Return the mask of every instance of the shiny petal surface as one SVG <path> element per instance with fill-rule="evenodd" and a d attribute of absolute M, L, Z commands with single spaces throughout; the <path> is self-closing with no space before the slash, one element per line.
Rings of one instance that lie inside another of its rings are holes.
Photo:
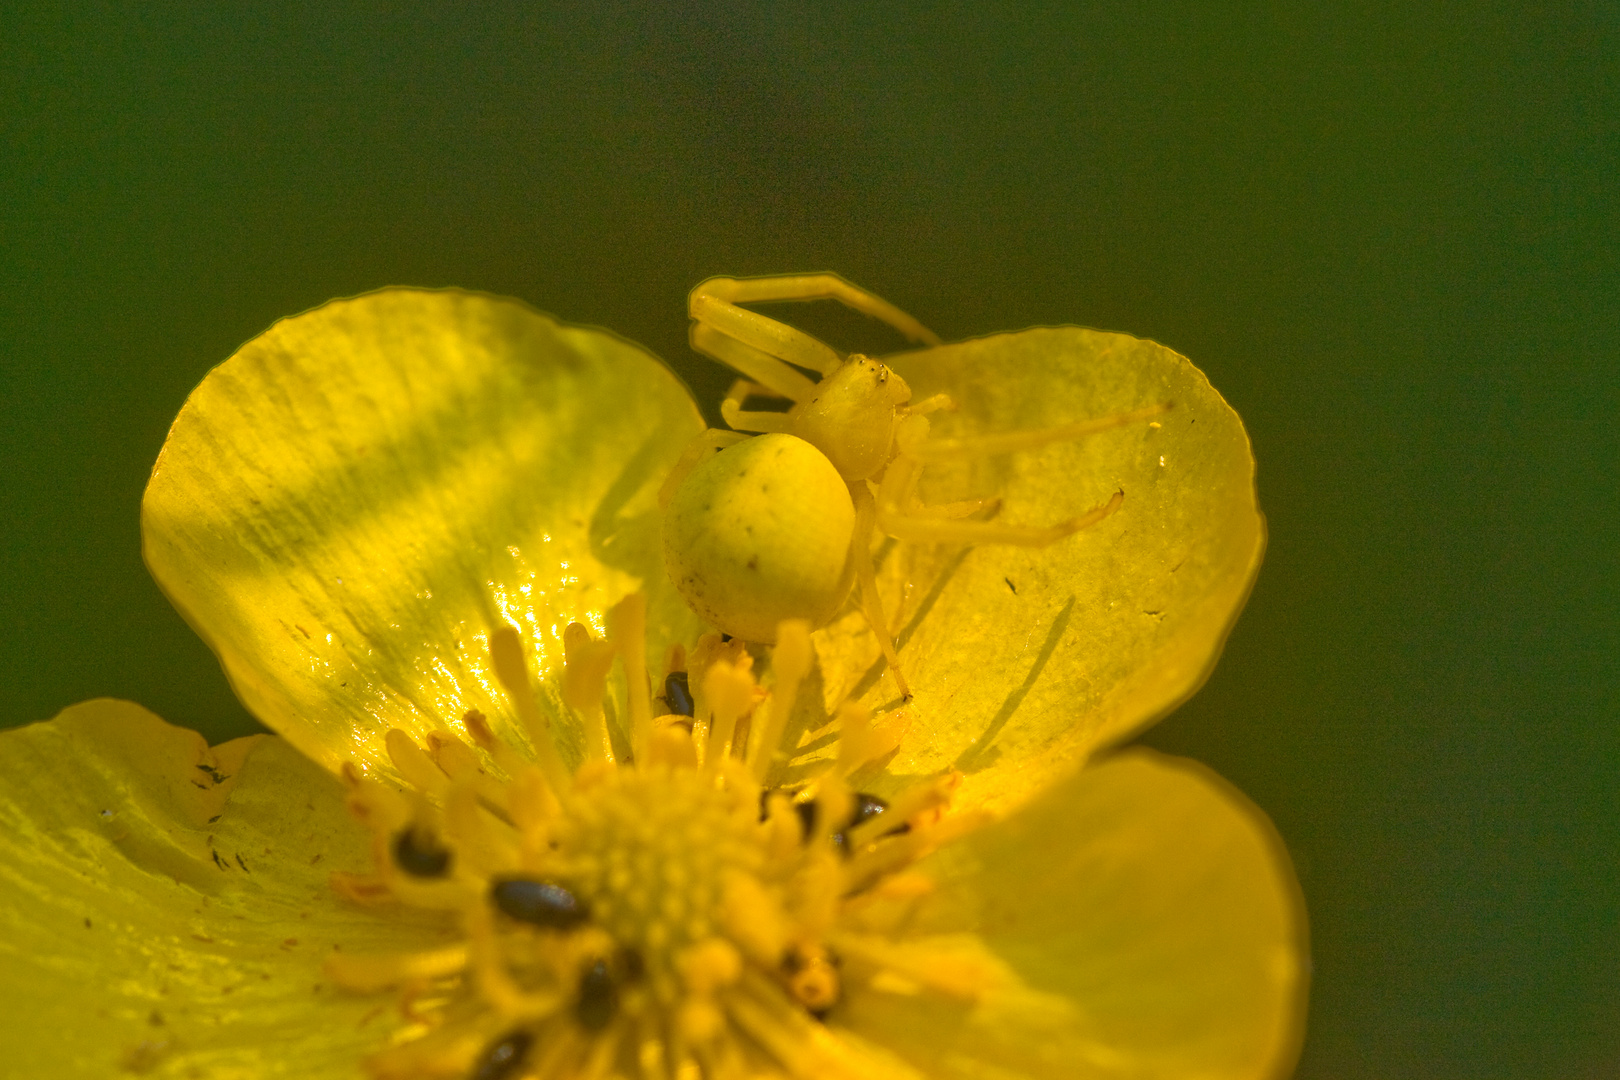
<path fill-rule="evenodd" d="M 1253 456 L 1240 419 L 1189 360 L 1155 343 L 1124 335 L 1064 326 L 994 336 L 890 358 L 919 399 L 945 391 L 961 410 L 933 415 L 933 434 L 945 438 L 1036 429 L 1172 402 L 1170 411 L 1080 440 L 1055 443 L 1035 450 L 929 465 L 920 491 L 926 503 L 1001 495 L 998 522 L 1042 526 L 1078 516 L 1124 492 L 1122 507 L 1101 522 L 1046 548 L 888 542 L 880 551 L 880 583 L 915 695 L 909 736 L 873 789 L 893 792 L 910 777 L 957 767 L 968 777 L 955 805 L 1009 807 L 1077 765 L 1090 752 L 1152 723 L 1184 700 L 1205 681 L 1251 588 L 1264 550 L 1264 523 L 1256 504 Z M 851 690 L 876 709 L 898 705 L 864 620 L 851 613 L 819 636 L 826 703 Z"/>
<path fill-rule="evenodd" d="M 499 622 L 519 627 L 536 671 L 548 679 L 561 662 L 561 630 L 575 619 L 602 629 L 602 611 L 639 585 L 648 588 L 653 664 L 666 641 L 695 637 L 697 622 L 664 582 L 658 551 L 657 489 L 667 469 L 703 423 L 686 392 L 663 365 L 640 348 L 602 331 L 563 325 L 514 301 L 461 292 L 394 289 L 339 301 L 278 323 L 212 372 L 186 402 L 161 453 L 142 507 L 147 565 L 169 596 L 220 657 L 234 688 L 255 716 L 328 768 L 347 758 L 390 772 L 382 736 L 392 726 L 415 734 L 459 725 L 466 710 L 480 709 L 503 736 L 524 740 L 488 661 L 487 634 Z M 565 756 L 578 753 L 578 737 L 549 684 L 541 705 L 560 725 Z"/>
<path fill-rule="evenodd" d="M 397 1012 L 377 1008 L 380 999 L 344 996 L 321 976 L 321 962 L 334 949 L 376 952 L 442 946 L 453 928 L 403 916 L 384 920 L 339 901 L 327 885 L 329 871 L 369 868 L 369 841 L 344 810 L 338 781 L 276 738 L 252 737 L 208 749 L 199 735 L 170 725 L 127 701 L 98 700 L 69 708 L 52 721 L 0 733 L 0 1006 L 5 1011 L 5 1075 L 60 1078 L 138 1075 L 246 1080 L 259 1077 L 353 1078 L 358 1061 L 397 1026 Z"/>
<path fill-rule="evenodd" d="M 869 989 L 853 991 L 839 1017 L 860 1036 L 897 1051 L 930 1076 L 1020 1078 L 1130 1077 L 1259 1080 L 1287 1075 L 1297 1056 L 1303 1026 L 1308 951 L 1303 907 L 1287 855 L 1270 824 L 1243 796 L 1199 764 L 1140 749 L 1102 759 L 1028 803 L 1020 811 L 919 863 L 940 885 L 910 917 L 908 947 L 943 964 L 985 948 L 1005 970 L 980 965 L 976 999 L 949 1006 L 937 997 Z"/>

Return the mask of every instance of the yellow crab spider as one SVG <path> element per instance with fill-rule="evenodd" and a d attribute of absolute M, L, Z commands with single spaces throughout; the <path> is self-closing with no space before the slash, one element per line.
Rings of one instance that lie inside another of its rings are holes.
<path fill-rule="evenodd" d="M 877 588 L 871 550 L 874 531 L 905 541 L 1047 545 L 1098 522 L 1120 507 L 1123 492 L 1078 518 L 1043 527 L 1026 527 L 964 517 L 999 508 L 1000 499 L 978 499 L 928 506 L 915 493 L 928 462 L 1020 451 L 1143 420 L 1169 408 L 1169 403 L 1041 430 L 930 440 L 928 414 L 956 407 L 947 394 L 938 394 L 914 403 L 907 383 L 881 361 L 858 354 L 842 355 L 804 332 L 739 306 L 746 303 L 832 299 L 890 325 L 919 345 L 940 345 L 940 338 L 900 309 L 831 273 L 742 279 L 716 277 L 699 284 L 689 296 L 692 347 L 741 373 L 720 408 L 731 431 L 709 429 L 691 444 L 663 486 L 665 564 L 672 581 L 695 612 L 724 632 L 748 641 L 772 643 L 782 620 L 803 618 L 816 627 L 832 619 L 857 584 L 861 603 L 903 696 L 910 697 Z M 785 413 L 744 409 L 750 397 L 776 397 L 793 403 Z M 814 381 L 798 369 L 820 373 Z"/>

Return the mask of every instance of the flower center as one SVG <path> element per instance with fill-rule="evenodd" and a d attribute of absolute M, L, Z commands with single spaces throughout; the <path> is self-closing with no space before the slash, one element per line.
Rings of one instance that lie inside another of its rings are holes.
<path fill-rule="evenodd" d="M 884 973 L 915 985 L 929 982 L 927 966 L 908 961 L 847 915 L 890 894 L 915 896 L 918 882 L 898 873 L 943 838 L 938 816 L 956 782 L 952 773 L 898 795 L 893 805 L 849 789 L 849 775 L 897 747 L 903 712 L 873 719 L 856 705 L 838 710 L 836 756 L 793 791 L 768 789 L 764 782 L 781 759 L 782 732 L 811 655 L 807 626 L 784 622 L 771 660 L 776 682 L 767 692 L 756 685 L 748 652 L 713 635 L 699 643 L 691 663 L 676 649 L 664 679 L 666 714 L 654 715 L 642 642 L 641 597 L 635 595 L 610 613 L 611 639 L 597 642 L 577 623 L 566 632 L 562 695 L 586 731 L 587 759 L 572 773 L 564 768 L 538 707 L 520 641 L 509 626 L 490 635 L 493 664 L 537 753 L 532 763 L 498 738 L 477 711 L 462 718 L 471 746 L 450 730 L 433 732 L 424 748 L 402 730 L 390 731 L 386 747 L 408 790 L 400 791 L 346 769 L 351 809 L 374 832 L 375 874 L 333 876 L 334 888 L 357 901 L 390 901 L 443 911 L 460 920 L 465 943 L 428 953 L 371 957 L 335 954 L 326 967 L 334 981 L 357 992 L 402 987 L 401 1010 L 415 1026 L 367 1063 L 378 1076 L 555 1077 L 637 1075 L 685 1080 L 770 1073 L 851 1075 L 851 1068 L 819 1026 L 838 1006 L 845 977 Z M 614 653 L 622 660 L 631 690 L 625 732 L 632 760 L 615 761 L 602 705 Z"/>
<path fill-rule="evenodd" d="M 757 873 L 764 861 L 756 813 L 733 793 L 721 790 L 695 770 L 655 766 L 645 769 L 616 769 L 577 801 L 559 828 L 559 861 L 576 893 L 590 911 L 591 918 L 622 946 L 636 951 L 661 1001 L 672 1001 L 678 976 L 677 957 L 690 946 L 710 937 L 724 920 L 720 905 L 726 881 Z"/>

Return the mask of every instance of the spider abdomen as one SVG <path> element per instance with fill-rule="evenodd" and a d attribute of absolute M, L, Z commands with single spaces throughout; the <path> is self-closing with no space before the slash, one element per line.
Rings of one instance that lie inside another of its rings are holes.
<path fill-rule="evenodd" d="M 856 515 L 845 481 L 827 457 L 804 440 L 785 434 L 766 434 L 729 446 L 692 470 L 674 491 L 664 517 L 664 555 L 670 578 L 695 611 L 725 633 L 754 642 L 773 643 L 779 622 L 801 618 L 819 626 L 835 615 L 850 591 L 852 574 L 848 556 Z"/>

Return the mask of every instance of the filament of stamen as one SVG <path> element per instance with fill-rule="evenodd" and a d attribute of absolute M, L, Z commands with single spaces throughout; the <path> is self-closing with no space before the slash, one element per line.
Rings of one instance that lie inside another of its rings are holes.
<path fill-rule="evenodd" d="M 750 767 L 757 782 L 763 784 L 774 760 L 801 682 L 810 670 L 811 652 L 809 624 L 801 620 L 787 620 L 781 624 L 772 662 L 776 680 L 765 726 L 755 735 L 749 756 Z"/>
<path fill-rule="evenodd" d="M 706 701 L 712 712 L 713 719 L 706 751 L 703 756 L 703 766 L 706 772 L 714 773 L 730 751 L 738 720 L 752 706 L 754 684 L 746 668 L 720 659 L 710 667 L 703 680 Z"/>
<path fill-rule="evenodd" d="M 593 639 L 585 625 L 575 622 L 566 627 L 563 636 L 565 659 L 562 681 L 562 693 L 565 703 L 577 712 L 586 723 L 586 758 L 614 762 L 603 704 L 607 676 L 615 650 L 610 642 Z"/>
<path fill-rule="evenodd" d="M 631 594 L 610 610 L 608 620 L 609 637 L 621 656 L 629 691 L 630 741 L 632 756 L 639 761 L 644 757 L 651 730 L 651 703 L 648 685 L 645 642 L 646 626 L 646 595 L 637 591 Z"/>
<path fill-rule="evenodd" d="M 564 633 L 563 701 L 586 725 L 586 759 L 571 776 L 562 764 L 516 629 L 503 625 L 490 634 L 492 665 L 534 747 L 538 764 L 521 757 L 476 710 L 462 716 L 468 738 L 489 755 L 487 761 L 447 728 L 428 733 L 426 751 L 403 729 L 387 733 L 386 749 L 409 787 L 402 793 L 346 770 L 350 807 L 374 834 L 375 876 L 334 875 L 333 886 L 348 896 L 457 913 L 465 944 L 397 957 L 338 956 L 327 968 L 338 984 L 361 992 L 400 986 L 399 1011 L 428 1034 L 375 1055 L 367 1063 L 376 1077 L 596 1080 L 627 1073 L 649 1080 L 739 1080 L 762 1076 L 893 1080 L 899 1073 L 846 1042 L 821 1022 L 839 1008 L 847 956 L 859 978 L 876 973 L 949 992 L 978 971 L 970 960 L 935 963 L 926 953 L 892 951 L 878 924 L 928 885 L 894 876 L 937 842 L 935 818 L 958 781 L 952 774 L 924 781 L 897 796 L 890 810 L 854 824 L 857 798 L 846 778 L 895 748 L 910 715 L 900 710 L 874 719 L 857 704 L 839 708 L 836 755 L 806 787 L 771 790 L 764 786 L 789 752 L 781 744 L 813 655 L 808 626 L 784 622 L 769 660 L 774 682 L 768 695 L 753 679 L 754 658 L 741 643 L 707 636 L 691 654 L 694 730 L 675 718 L 653 718 L 645 654 L 645 601 L 637 596 L 609 611 L 606 641 L 574 623 Z M 619 656 L 627 680 L 629 761 L 614 762 L 604 704 L 613 656 Z M 688 658 L 672 649 L 669 669 Z"/>
<path fill-rule="evenodd" d="M 542 771 L 554 795 L 560 800 L 567 789 L 568 775 L 558 754 L 549 725 L 536 704 L 521 640 L 516 628 L 503 624 L 491 632 L 489 641 L 492 662 L 498 679 L 504 687 L 528 734 Z"/>

